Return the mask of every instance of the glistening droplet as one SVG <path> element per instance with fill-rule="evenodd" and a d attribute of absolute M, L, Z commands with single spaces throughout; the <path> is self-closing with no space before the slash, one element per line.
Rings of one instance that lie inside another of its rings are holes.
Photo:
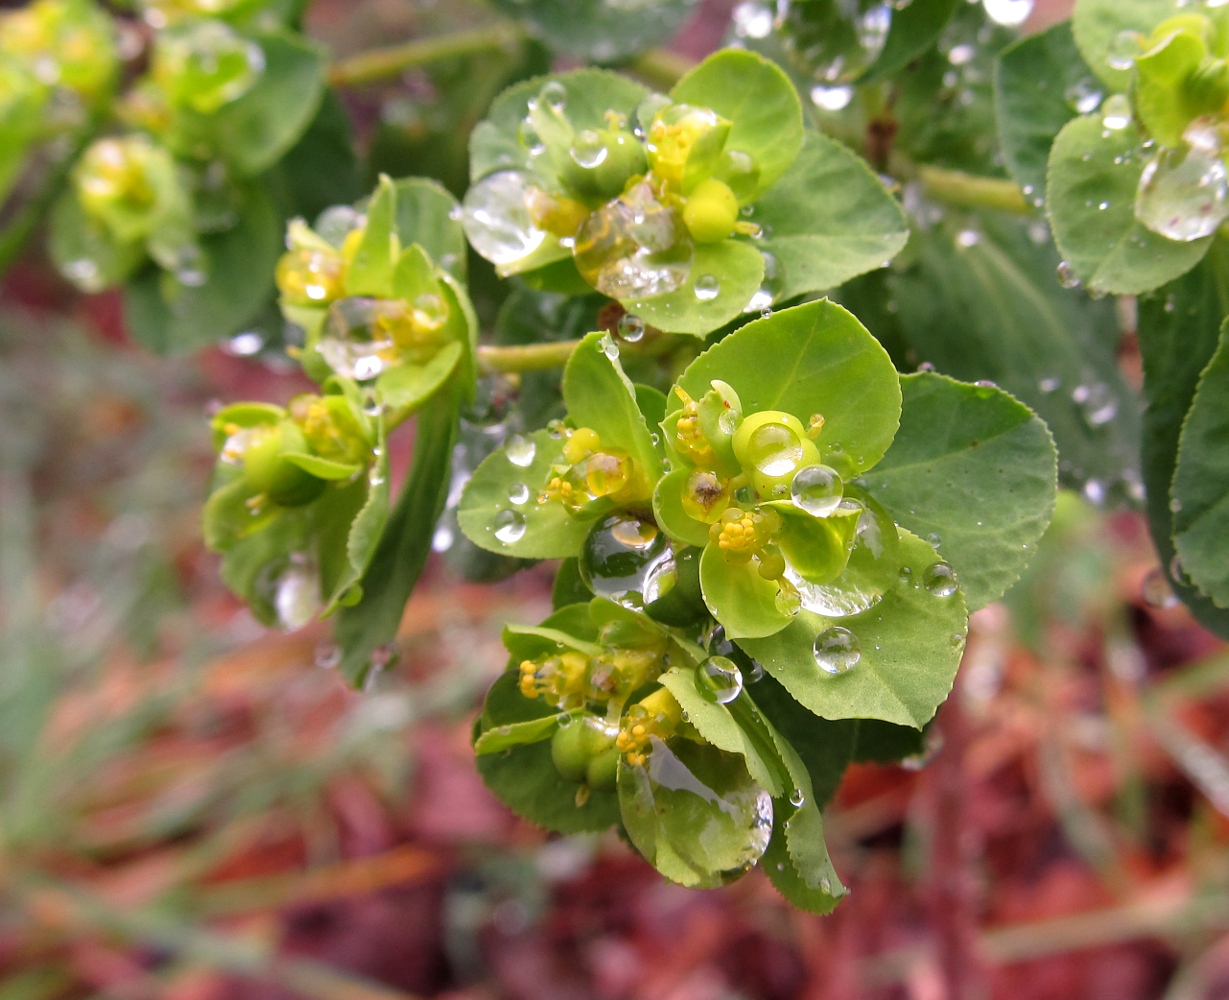
<path fill-rule="evenodd" d="M 695 681 L 697 689 L 704 698 L 720 704 L 728 704 L 738 697 L 743 688 L 743 678 L 739 667 L 731 660 L 723 656 L 711 656 L 704 660 L 695 671 Z"/>
<path fill-rule="evenodd" d="M 517 511 L 509 509 L 504 509 L 497 514 L 493 522 L 494 534 L 496 539 L 504 544 L 513 544 L 518 541 L 524 536 L 527 527 L 524 515 Z"/>
<path fill-rule="evenodd" d="M 958 581 L 955 573 L 951 566 L 944 562 L 936 562 L 928 567 L 923 571 L 922 580 L 923 585 L 928 592 L 934 596 L 944 598 L 950 597 L 958 591 Z"/>
<path fill-rule="evenodd" d="M 814 658 L 820 669 L 829 675 L 836 676 L 846 673 L 857 665 L 861 657 L 860 643 L 856 635 L 850 630 L 840 626 L 833 626 L 820 633 L 814 644 Z"/>

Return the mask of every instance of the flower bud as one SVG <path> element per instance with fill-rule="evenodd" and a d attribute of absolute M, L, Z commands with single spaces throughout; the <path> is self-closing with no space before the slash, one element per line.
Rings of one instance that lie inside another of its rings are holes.
<path fill-rule="evenodd" d="M 726 239 L 732 234 L 739 216 L 738 202 L 730 187 L 720 180 L 710 178 L 700 182 L 687 196 L 683 208 L 683 218 L 693 239 L 698 243 L 713 243 Z"/>
<path fill-rule="evenodd" d="M 245 478 L 254 491 L 265 494 L 274 504 L 291 507 L 304 505 L 317 498 L 326 486 L 325 481 L 311 475 L 284 457 L 288 453 L 303 453 L 308 451 L 306 437 L 293 420 L 285 419 L 276 424 L 253 428 L 242 457 Z"/>
<path fill-rule="evenodd" d="M 621 194 L 629 178 L 646 173 L 647 159 L 643 145 L 630 131 L 616 125 L 608 128 L 599 130 L 587 129 L 575 135 L 563 172 L 564 179 L 571 189 L 583 197 L 608 200 Z"/>

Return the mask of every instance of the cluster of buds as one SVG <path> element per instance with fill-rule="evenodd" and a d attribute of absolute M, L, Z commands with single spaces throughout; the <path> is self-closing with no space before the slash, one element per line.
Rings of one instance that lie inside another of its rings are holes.
<path fill-rule="evenodd" d="M 585 509 L 591 502 L 608 497 L 616 503 L 635 498 L 630 495 L 635 486 L 633 461 L 624 449 L 604 445 L 598 433 L 591 429 L 583 428 L 561 428 L 566 437 L 562 451 L 563 462 L 553 465 L 549 471 L 546 483 L 537 498 L 539 504 L 558 502 L 574 513 Z"/>
<path fill-rule="evenodd" d="M 682 709 L 672 694 L 665 688 L 660 688 L 629 708 L 623 718 L 621 727 L 614 744 L 629 766 L 644 766 L 652 750 L 652 740 L 657 739 L 663 741 L 674 735 L 682 720 Z"/>

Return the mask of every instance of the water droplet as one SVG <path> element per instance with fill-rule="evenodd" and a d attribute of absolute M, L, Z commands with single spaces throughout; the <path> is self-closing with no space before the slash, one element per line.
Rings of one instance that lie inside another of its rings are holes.
<path fill-rule="evenodd" d="M 510 264 L 527 256 L 539 247 L 547 234 L 534 225 L 527 204 L 528 189 L 525 176 L 517 171 L 502 171 L 487 176 L 469 189 L 463 202 L 463 226 L 470 243 L 479 254 L 496 265 Z"/>
<path fill-rule="evenodd" d="M 596 130 L 586 129 L 578 133 L 570 149 L 570 156 L 581 168 L 594 169 L 600 166 L 608 157 L 609 151 L 602 137 Z"/>
<path fill-rule="evenodd" d="M 967 229 L 957 233 L 955 240 L 958 247 L 965 248 L 969 248 L 980 242 L 981 234 L 975 230 Z"/>
<path fill-rule="evenodd" d="M 953 633 L 950 637 L 950 645 L 954 648 L 959 648 L 963 646 L 965 642 L 965 635 L 962 633 Z"/>
<path fill-rule="evenodd" d="M 615 514 L 598 521 L 586 536 L 579 559 L 579 569 L 583 580 L 595 594 L 637 609 L 664 596 L 678 579 L 669 539 L 652 521 L 629 514 Z"/>
<path fill-rule="evenodd" d="M 790 496 L 794 505 L 817 517 L 827 517 L 837 509 L 843 497 L 843 482 L 838 472 L 826 465 L 813 465 L 802 468 L 794 475 L 790 488 Z"/>
<path fill-rule="evenodd" d="M 1181 512 L 1183 508 L 1183 503 L 1179 497 L 1173 497 L 1169 500 L 1168 507 L 1170 511 L 1175 514 Z"/>
<path fill-rule="evenodd" d="M 327 313 L 319 346 L 320 353 L 327 364 L 338 374 L 360 381 L 370 381 L 401 359 L 393 335 L 393 329 L 407 320 L 409 306 L 398 300 L 384 300 L 361 297 L 350 297 L 334 302 Z"/>
<path fill-rule="evenodd" d="M 1124 94 L 1115 94 L 1108 98 L 1102 107 L 1103 123 L 1106 129 L 1119 130 L 1126 128 L 1131 122 L 1132 112 L 1129 99 Z"/>
<path fill-rule="evenodd" d="M 1151 230 L 1176 241 L 1189 242 L 1211 235 L 1229 215 L 1229 174 L 1222 159 L 1218 135 L 1210 128 L 1188 129 L 1182 145 L 1163 149 L 1147 164 L 1140 178 L 1135 205 L 1136 218 Z"/>
<path fill-rule="evenodd" d="M 559 81 L 553 80 L 544 85 L 538 96 L 539 101 L 543 102 L 555 111 L 561 111 L 565 108 L 567 99 L 567 91 L 565 85 Z"/>
<path fill-rule="evenodd" d="M 1168 608 L 1176 606 L 1179 601 L 1163 571 L 1159 567 L 1155 567 L 1147 573 L 1142 582 L 1141 589 L 1143 600 L 1150 606 L 1158 608 Z"/>
<path fill-rule="evenodd" d="M 256 591 L 273 609 L 279 627 L 287 631 L 296 630 L 310 624 L 322 607 L 317 569 L 314 561 L 307 553 L 293 553 L 282 563 L 269 565 L 261 573 L 256 583 Z"/>
<path fill-rule="evenodd" d="M 324 669 L 334 669 L 340 664 L 342 657 L 342 650 L 338 644 L 330 642 L 322 642 L 315 648 L 314 663 L 318 667 Z"/>
<path fill-rule="evenodd" d="M 624 314 L 619 320 L 617 326 L 617 332 L 620 338 L 630 343 L 637 343 L 643 338 L 645 331 L 645 324 L 643 319 L 633 314 Z"/>
<path fill-rule="evenodd" d="M 496 515 L 493 524 L 495 538 L 504 544 L 513 544 L 520 540 L 525 534 L 527 526 L 524 515 L 518 511 L 507 509 L 503 509 Z"/>
<path fill-rule="evenodd" d="M 697 299 L 704 301 L 710 301 L 716 298 L 720 292 L 720 285 L 718 280 L 713 274 L 704 274 L 697 278 L 694 285 L 694 293 Z"/>
<path fill-rule="evenodd" d="M 1065 100 L 1081 114 L 1089 114 L 1098 108 L 1104 95 L 1099 83 L 1093 78 L 1089 76 L 1080 79 L 1067 88 L 1064 94 Z"/>
<path fill-rule="evenodd" d="M 455 536 L 451 527 L 446 524 L 441 524 L 436 527 L 432 537 L 432 550 L 438 553 L 442 553 L 448 551 L 452 546 L 455 540 Z"/>
<path fill-rule="evenodd" d="M 613 361 L 619 359 L 620 353 L 618 345 L 608 332 L 599 337 L 598 345 L 604 355 L 609 359 Z"/>
<path fill-rule="evenodd" d="M 1078 288 L 1081 283 L 1072 266 L 1068 261 L 1062 260 L 1057 266 L 1057 276 L 1060 286 L 1067 289 L 1071 289 Z"/>
<path fill-rule="evenodd" d="M 1038 386 L 1039 390 L 1045 394 L 1049 394 L 1058 390 L 1061 386 L 1061 379 L 1056 376 L 1043 378 L 1039 381 Z"/>
<path fill-rule="evenodd" d="M 677 210 L 661 204 L 648 183 L 641 183 L 590 214 L 577 233 L 573 259 L 585 280 L 603 294 L 616 299 L 640 298 L 673 291 L 682 286 L 689 275 L 692 259 L 691 238 Z"/>
<path fill-rule="evenodd" d="M 504 447 L 505 453 L 510 463 L 516 466 L 524 468 L 529 466 L 533 463 L 536 452 L 536 445 L 531 438 L 518 434 L 513 434 L 508 439 Z"/>
<path fill-rule="evenodd" d="M 1189 585 L 1189 581 L 1183 564 L 1179 555 L 1175 554 L 1171 559 L 1169 565 L 1169 577 L 1178 584 L 1185 585 Z"/>
<path fill-rule="evenodd" d="M 704 698 L 720 704 L 727 704 L 735 700 L 743 690 L 743 678 L 739 667 L 731 660 L 723 656 L 710 656 L 699 665 L 695 672 L 695 681 L 697 689 Z"/>
<path fill-rule="evenodd" d="M 1077 391 L 1083 389 L 1079 399 L 1075 399 L 1075 392 L 1073 398 L 1081 408 L 1081 412 L 1086 423 L 1093 428 L 1102 426 L 1113 420 L 1118 410 L 1118 401 L 1106 383 L 1093 383 L 1086 387 L 1077 387 Z"/>
<path fill-rule="evenodd" d="M 827 86 L 818 83 L 810 90 L 810 96 L 813 103 L 819 108 L 826 111 L 837 112 L 848 106 L 853 96 L 853 88 L 845 85 L 835 86 Z"/>
<path fill-rule="evenodd" d="M 796 808 L 800 808 L 805 802 L 805 793 L 800 789 L 794 789 L 789 796 L 789 802 Z"/>
<path fill-rule="evenodd" d="M 653 735 L 645 765 L 621 768 L 619 779 L 623 821 L 632 844 L 652 864 L 660 851 L 670 854 L 674 873 L 685 869 L 690 875 L 685 884 L 699 888 L 714 888 L 739 878 L 761 858 L 771 837 L 773 821 L 772 799 L 748 774 L 742 757 L 705 744 L 679 738 L 663 741 Z"/>
<path fill-rule="evenodd" d="M 857 665 L 861 657 L 860 643 L 856 635 L 850 630 L 840 626 L 833 626 L 820 633 L 814 643 L 814 658 L 821 670 L 830 675 L 837 676 L 847 672 Z"/>
<path fill-rule="evenodd" d="M 1099 479 L 1091 478 L 1084 483 L 1081 492 L 1084 498 L 1091 504 L 1098 507 L 1104 504 L 1106 497 L 1106 489 L 1104 484 Z"/>
<path fill-rule="evenodd" d="M 1029 16 L 1033 8 L 1033 0 L 983 0 L 984 9 L 991 20 L 1003 26 L 1012 27 L 1022 24 Z"/>
<path fill-rule="evenodd" d="M 530 489 L 525 483 L 516 483 L 509 490 L 508 498 L 510 502 L 517 505 L 521 505 L 527 502 L 530 496 Z"/>
<path fill-rule="evenodd" d="M 1122 71 L 1131 70 L 1135 60 L 1142 50 L 1143 36 L 1138 32 L 1130 30 L 1123 30 L 1118 33 L 1110 44 L 1107 54 L 1107 63 L 1111 68 Z"/>
<path fill-rule="evenodd" d="M 927 542 L 934 548 L 937 550 L 941 543 L 941 537 L 936 533 L 931 532 L 926 537 Z"/>
<path fill-rule="evenodd" d="M 944 598 L 953 596 L 959 588 L 957 576 L 951 566 L 944 562 L 937 562 L 924 569 L 922 577 L 922 584 L 927 591 L 934 596 Z"/>

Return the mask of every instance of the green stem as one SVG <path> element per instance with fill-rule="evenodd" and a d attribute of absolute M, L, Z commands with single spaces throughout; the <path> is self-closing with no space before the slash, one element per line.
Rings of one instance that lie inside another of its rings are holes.
<path fill-rule="evenodd" d="M 637 57 L 625 68 L 651 85 L 663 90 L 669 90 L 688 72 L 695 66 L 694 60 L 680 54 L 664 49 L 650 49 Z"/>
<path fill-rule="evenodd" d="M 526 37 L 521 28 L 514 24 L 506 23 L 483 28 L 415 40 L 399 45 L 363 52 L 334 62 L 329 71 L 329 84 L 338 87 L 363 85 L 395 78 L 407 70 L 447 59 L 509 48 L 520 44 Z"/>
<path fill-rule="evenodd" d="M 920 165 L 917 169 L 917 175 L 927 196 L 955 205 L 972 208 L 985 208 L 1021 214 L 1030 214 L 1033 210 L 1015 182 L 1009 180 L 972 175 L 959 171 Z"/>
<path fill-rule="evenodd" d="M 509 373 L 546 370 L 565 365 L 580 341 L 576 340 L 561 341 L 513 346 L 479 346 L 478 351 L 478 361 L 480 366 L 488 371 Z"/>
<path fill-rule="evenodd" d="M 0 277 L 8 270 L 63 189 L 72 168 L 85 148 L 94 137 L 100 125 L 99 117 L 91 117 L 76 135 L 70 149 L 61 159 L 50 165 L 49 173 L 38 191 L 20 208 L 11 222 L 0 231 Z"/>

